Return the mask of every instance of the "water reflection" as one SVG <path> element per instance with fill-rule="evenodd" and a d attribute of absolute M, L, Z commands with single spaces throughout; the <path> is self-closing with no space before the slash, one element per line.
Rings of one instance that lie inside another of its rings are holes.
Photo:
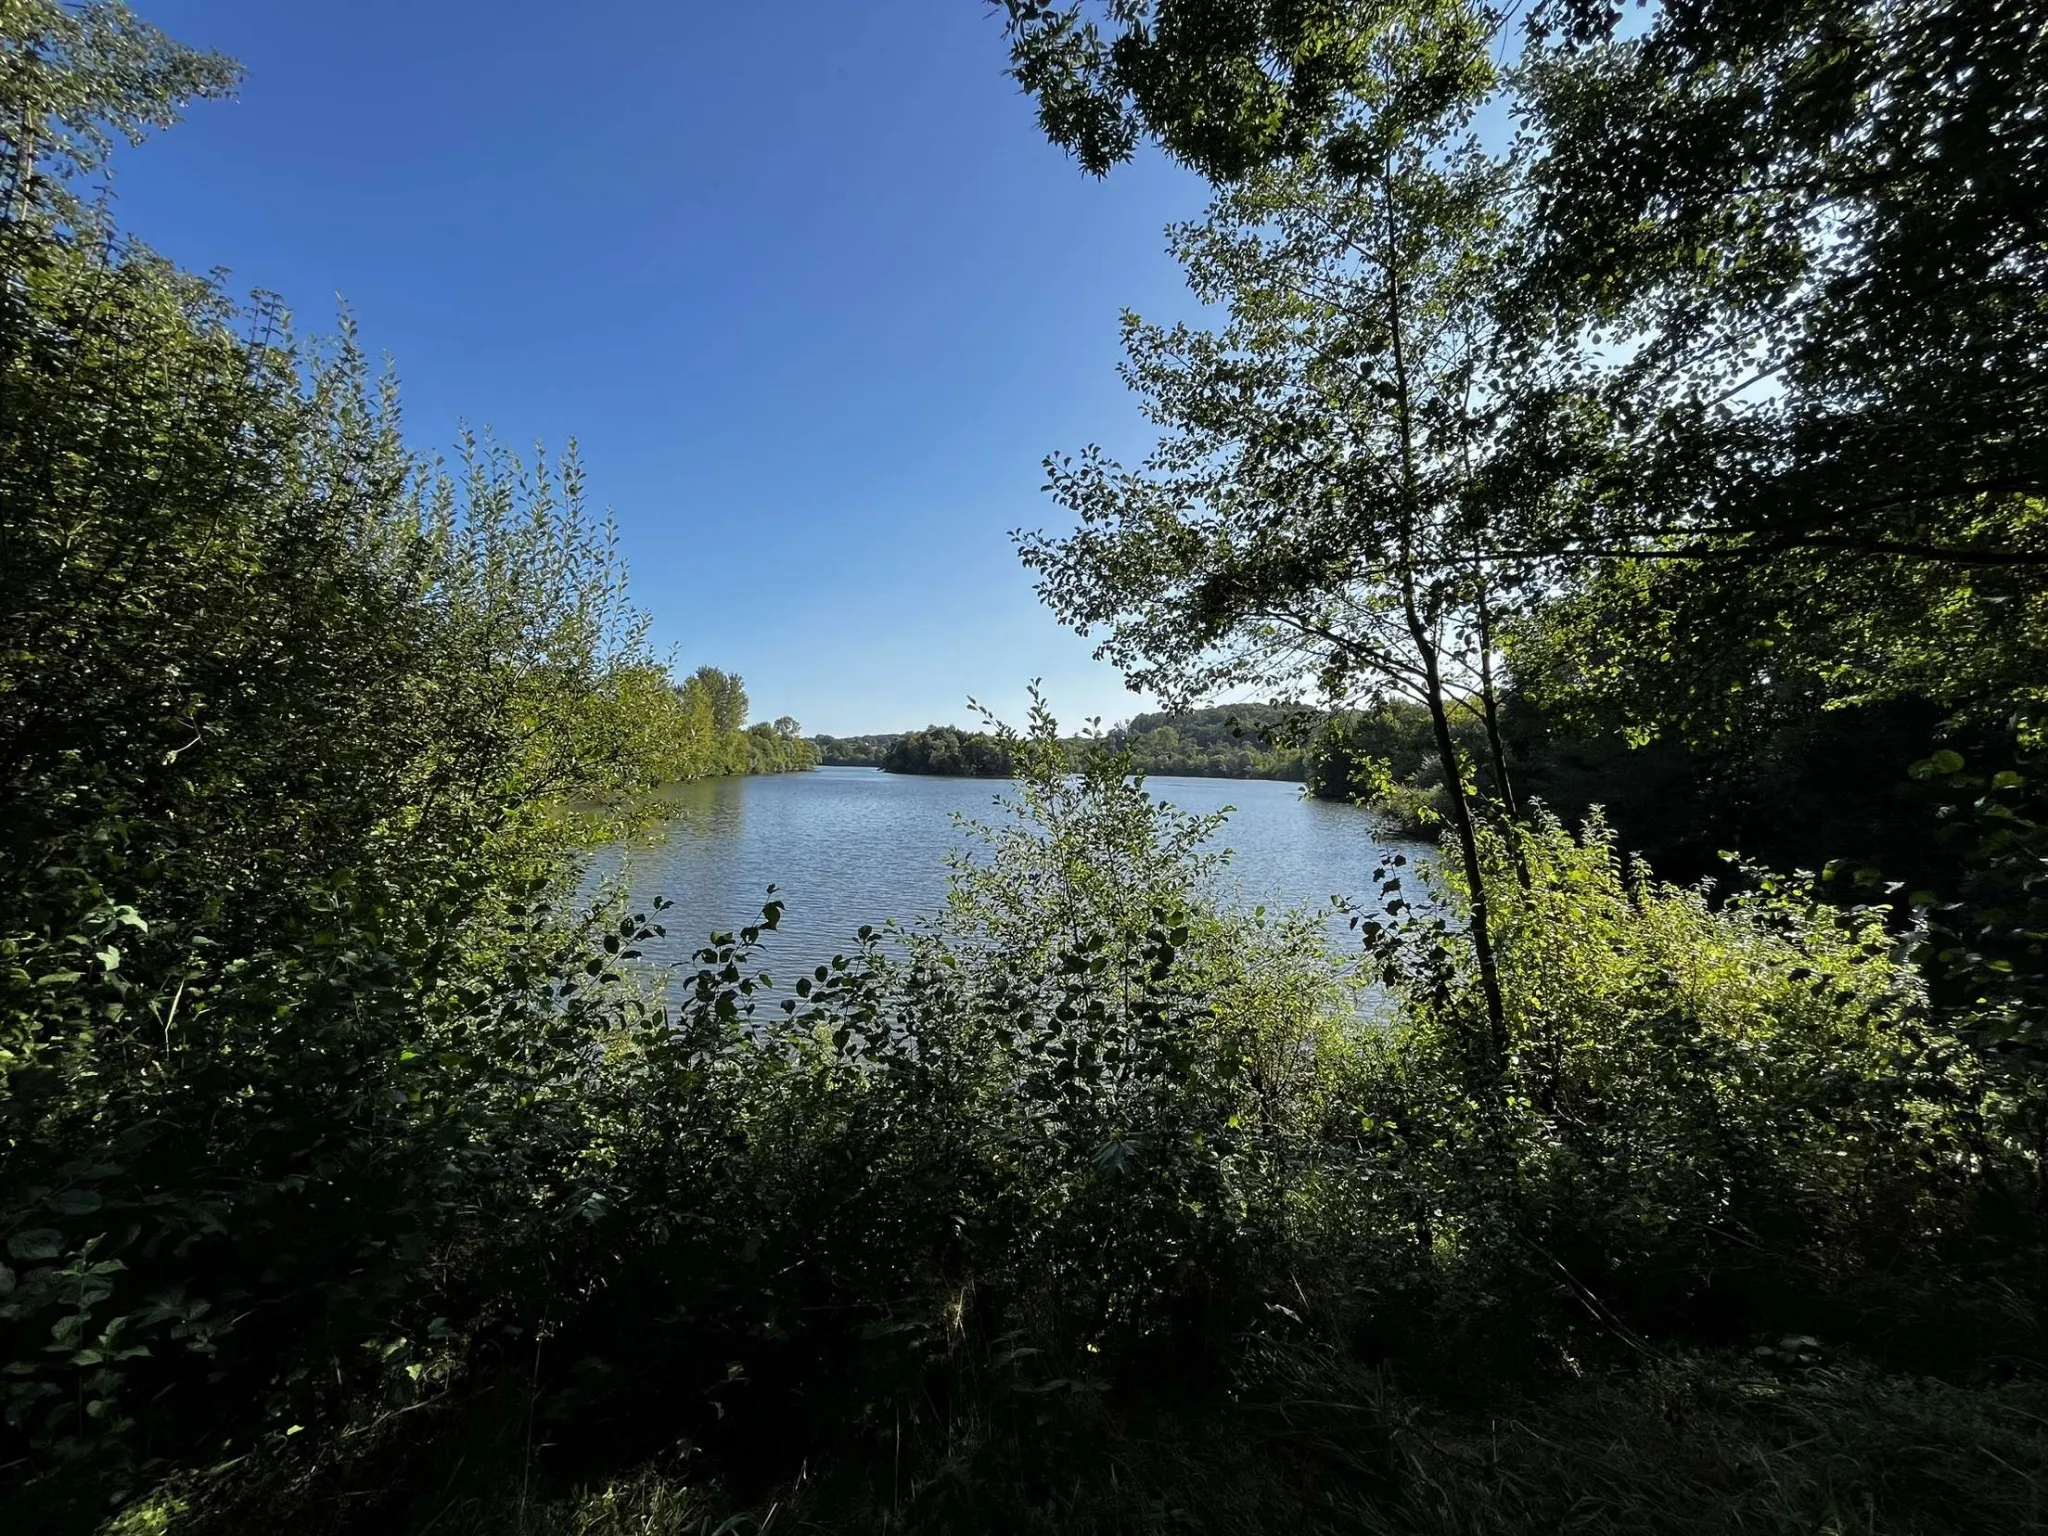
<path fill-rule="evenodd" d="M 645 838 L 604 849 L 593 859 L 590 881 L 622 879 L 638 903 L 662 894 L 677 904 L 666 916 L 668 938 L 649 952 L 656 961 L 683 962 L 713 929 L 729 931 L 756 919 L 771 883 L 787 904 L 782 929 L 765 942 L 772 962 L 808 968 L 850 948 L 857 928 L 895 918 L 907 925 L 944 909 L 948 852 L 966 841 L 953 820 L 957 813 L 991 820 L 1005 783 L 891 775 L 868 769 L 823 769 L 811 774 L 702 781 L 675 786 L 665 793 L 674 815 Z M 1245 908 L 1316 910 L 1336 896 L 1371 897 L 1371 870 L 1396 851 L 1415 856 L 1420 847 L 1391 838 L 1373 816 L 1356 808 L 1303 799 L 1296 784 L 1164 777 L 1147 781 L 1152 794 L 1197 814 L 1236 808 L 1214 842 L 1231 853 L 1220 880 L 1225 898 Z M 1331 922 L 1332 941 L 1347 951 L 1356 947 L 1344 921 Z"/>

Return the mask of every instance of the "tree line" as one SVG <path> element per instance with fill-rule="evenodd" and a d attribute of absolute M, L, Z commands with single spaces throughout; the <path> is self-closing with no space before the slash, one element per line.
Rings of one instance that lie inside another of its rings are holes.
<path fill-rule="evenodd" d="M 1301 779 L 1303 772 L 1300 754 L 1281 743 L 1276 729 L 1296 720 L 1301 711 L 1277 704 L 1248 704 L 1166 713 L 1140 714 L 1095 736 L 1072 735 L 1065 740 L 1076 762 L 1100 745 L 1128 753 L 1135 773 L 1250 778 Z M 986 730 L 934 725 L 921 731 L 838 738 L 827 736 L 812 738 L 823 764 L 831 766 L 874 766 L 890 772 L 957 776 L 1010 777 L 1014 767 L 998 736 Z"/>
<path fill-rule="evenodd" d="M 1733 845 L 1776 867 L 1881 868 L 1912 890 L 1966 876 L 1953 841 L 1926 836 L 1934 793 L 1900 769 L 1921 757 L 1945 716 L 1926 701 L 1873 702 L 1791 714 L 1739 738 L 1634 740 L 1612 714 L 1537 698 L 1507 675 L 1496 699 L 1503 763 L 1521 797 L 1574 826 L 1597 810 L 1622 845 L 1673 877 L 1692 879 L 1727 874 L 1722 849 Z M 1124 753 L 1136 774 L 1300 781 L 1317 798 L 1360 805 L 1406 836 L 1433 837 L 1448 824 L 1447 782 L 1429 711 L 1418 701 L 1394 695 L 1369 706 L 1256 703 L 1141 714 L 1098 735 L 1063 738 L 1076 766 L 1102 746 Z M 997 738 L 983 730 L 933 726 L 922 732 L 812 738 L 823 763 L 899 772 L 1008 777 L 1014 768 Z M 1464 775 L 1483 802 L 1501 799 L 1479 699 L 1452 695 L 1452 738 Z M 1850 881 L 1837 894 L 1851 901 L 1867 894 Z"/>

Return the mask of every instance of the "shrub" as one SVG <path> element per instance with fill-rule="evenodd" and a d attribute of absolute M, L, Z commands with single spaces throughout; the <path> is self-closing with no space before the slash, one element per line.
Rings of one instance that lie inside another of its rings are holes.
<path fill-rule="evenodd" d="M 1392 1043 L 1366 1081 L 1367 1137 L 1398 1171 L 1433 1256 L 1453 1255 L 1492 1303 L 1546 1296 L 1560 1325 L 1576 1314 L 1610 1345 L 1649 1333 L 1746 1344 L 1766 1334 L 1815 1332 L 1876 1346 L 1849 1297 L 1861 1287 L 1917 1273 L 1930 1288 L 1917 1323 L 1937 1328 L 1917 1352 L 1903 1314 L 1891 1316 L 1892 1345 L 1919 1359 L 1946 1354 L 1952 1366 L 1973 1353 L 1941 1321 L 1955 1290 L 1937 1276 L 2025 1222 L 2033 1191 L 2015 1117 L 1977 1055 L 1929 1018 L 1923 986 L 1876 912 L 1837 909 L 1791 883 L 1754 872 L 1748 888 L 1717 904 L 1706 887 L 1675 888 L 1623 863 L 1597 820 L 1578 838 L 1549 821 L 1493 836 L 1491 851 L 1502 981 L 1515 1031 L 1508 1079 L 1491 1092 L 1457 1054 L 1457 1017 L 1475 1007 L 1471 961 L 1453 920 L 1462 898 L 1454 872 L 1431 869 L 1438 914 L 1368 923 L 1399 1005 Z M 2014 1340 L 2009 1330 L 1978 1338 L 1979 1358 Z"/>

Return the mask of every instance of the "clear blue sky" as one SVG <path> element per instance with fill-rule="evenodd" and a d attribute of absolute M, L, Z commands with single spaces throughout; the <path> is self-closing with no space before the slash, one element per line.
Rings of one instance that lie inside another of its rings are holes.
<path fill-rule="evenodd" d="M 1059 517 L 1039 492 L 1042 455 L 1095 441 L 1127 454 L 1149 440 L 1114 371 L 1120 309 L 1170 317 L 1192 306 L 1164 249 L 1163 225 L 1200 211 L 1200 184 L 1155 159 L 1096 183 L 1045 142 L 1004 68 L 1001 30 L 981 0 L 828 0 L 678 5 L 652 0 L 420 0 L 311 4 L 259 0 L 135 0 L 137 10 L 184 41 L 223 49 L 248 69 L 238 102 L 198 106 L 184 124 L 116 162 L 118 218 L 186 267 L 229 269 L 232 287 L 281 292 L 307 329 L 330 330 L 338 295 L 355 311 L 366 345 L 396 359 L 413 442 L 445 448 L 463 419 L 517 445 L 579 438 L 594 497 L 617 515 L 639 598 L 685 668 L 706 661 L 742 672 L 759 718 L 792 712 L 812 731 L 896 730 L 963 718 L 970 693 L 1017 718 L 1025 681 L 1041 675 L 1062 718 L 1121 717 L 1145 705 L 1038 606 L 1006 535 Z"/>

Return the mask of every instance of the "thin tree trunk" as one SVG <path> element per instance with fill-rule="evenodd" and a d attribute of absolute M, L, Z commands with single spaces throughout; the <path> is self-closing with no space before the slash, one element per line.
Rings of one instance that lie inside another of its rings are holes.
<path fill-rule="evenodd" d="M 1517 882 L 1523 891 L 1531 890 L 1533 883 L 1522 835 L 1520 805 L 1514 789 L 1500 729 L 1497 693 L 1491 659 L 1493 632 L 1489 602 L 1482 582 L 1477 602 L 1479 632 L 1482 715 L 1496 782 L 1497 797 L 1504 819 L 1503 834 L 1507 839 Z"/>
<path fill-rule="evenodd" d="M 1402 530 L 1400 580 L 1405 621 L 1424 672 L 1426 698 L 1470 894 L 1469 926 L 1476 954 L 1487 1015 L 1486 1046 L 1494 1087 L 1503 1083 L 1508 1061 L 1508 1036 L 1504 1004 L 1492 941 L 1489 905 L 1474 822 L 1464 788 L 1463 772 L 1447 716 L 1436 641 L 1417 604 L 1415 538 L 1419 501 L 1413 414 L 1403 322 L 1405 313 L 1400 277 L 1400 238 L 1395 224 L 1390 165 L 1383 161 L 1382 180 L 1388 223 L 1386 238 L 1387 314 L 1394 372 L 1395 402 L 1405 506 Z"/>
<path fill-rule="evenodd" d="M 1509 770 L 1499 723 L 1498 705 L 1491 659 L 1493 636 L 1489 604 L 1482 585 L 1477 604 L 1482 710 L 1498 798 L 1503 812 L 1510 822 L 1519 820 L 1520 813 Z"/>
<path fill-rule="evenodd" d="M 1508 1059 L 1508 1032 L 1491 931 L 1490 910 L 1474 819 L 1464 788 L 1462 768 L 1445 705 L 1435 646 L 1422 622 L 1411 593 L 1405 599 L 1409 628 L 1424 665 L 1427 701 L 1441 767 L 1446 778 L 1450 816 L 1459 847 L 1470 896 L 1469 924 L 1487 1012 L 1489 1065 L 1497 1077 L 1505 1073 Z"/>
<path fill-rule="evenodd" d="M 5 221 L 16 224 L 25 223 L 31 211 L 31 186 L 34 174 L 37 119 L 31 108 L 32 82 L 35 67 L 39 62 L 37 54 L 30 48 L 17 65 L 22 98 L 15 141 Z"/>

